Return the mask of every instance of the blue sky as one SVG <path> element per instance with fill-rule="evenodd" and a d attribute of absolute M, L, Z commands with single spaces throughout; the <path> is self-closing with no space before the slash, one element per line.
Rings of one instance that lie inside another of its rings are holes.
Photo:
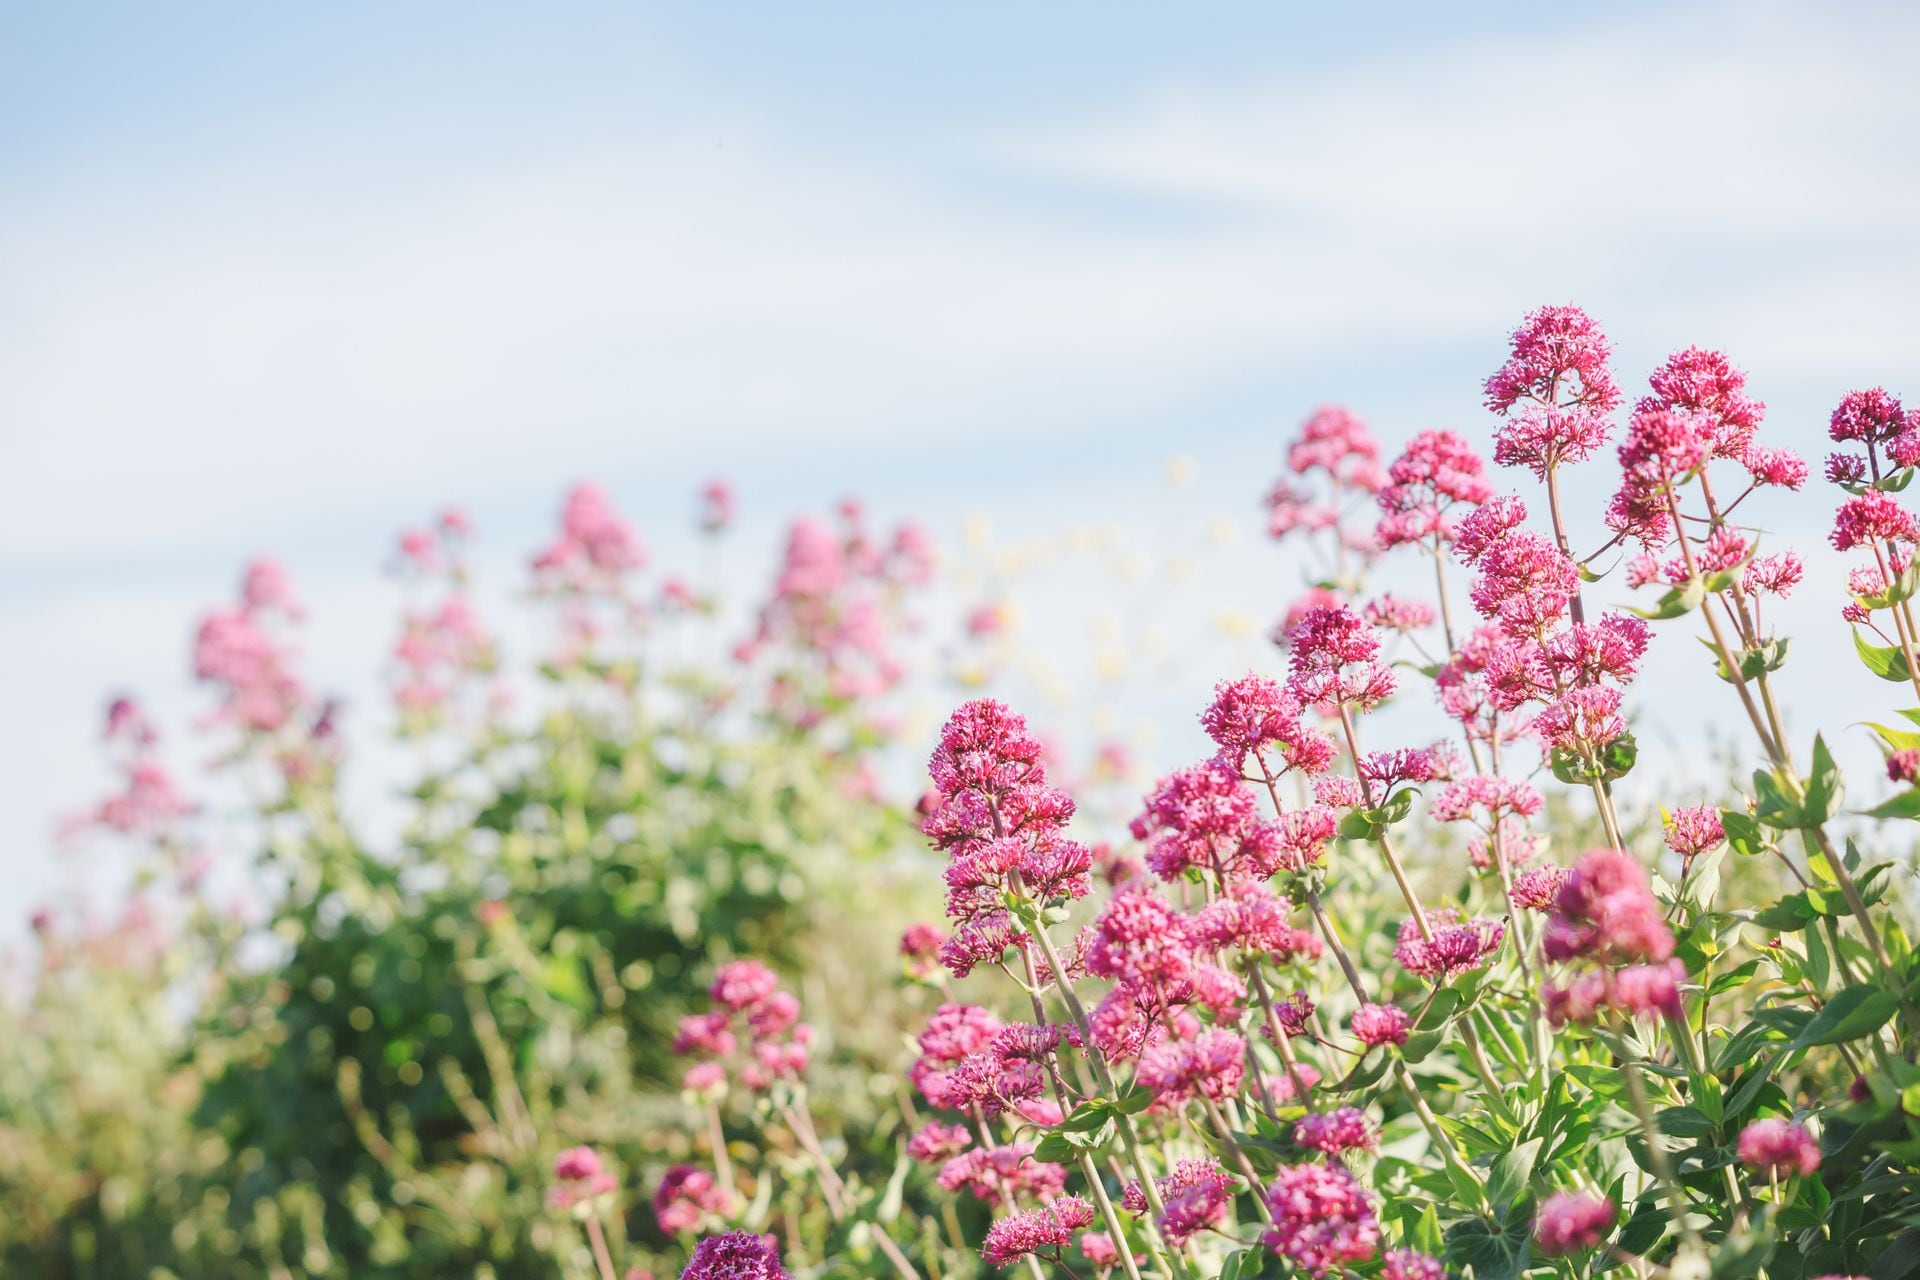
<path fill-rule="evenodd" d="M 390 594 L 372 575 L 393 528 L 456 497 L 474 508 L 503 561 L 534 541 L 568 478 L 598 475 L 650 530 L 679 524 L 690 489 L 715 469 L 737 477 L 765 545 L 776 514 L 854 491 L 950 530 L 973 509 L 1012 529 L 1131 519 L 1153 500 L 1169 453 L 1200 461 L 1194 507 L 1249 519 L 1287 430 L 1323 399 L 1354 403 L 1390 442 L 1430 424 L 1486 432 L 1475 391 L 1516 317 L 1540 301 L 1581 301 L 1614 333 L 1624 383 L 1688 342 L 1727 347 L 1752 373 L 1776 439 L 1817 455 L 1824 412 L 1846 387 L 1881 382 L 1919 395 L 1920 175 L 1906 160 L 1920 105 L 1908 56 L 1920 20 L 1899 6 L 1112 6 L 569 6 L 461 6 L 0 6 L 0 624 L 0 705 L 14 730 L 0 744 L 0 859 L 31 893 L 56 883 L 46 832 L 99 783 L 90 740 L 102 691 L 131 684 L 183 722 L 197 705 L 184 680 L 186 629 L 250 551 L 279 551 L 314 597 L 316 678 L 369 700 Z M 1276 609 L 1292 569 L 1249 545 L 1217 584 L 1258 615 Z M 1807 680 L 1845 643 L 1829 586 L 1806 588 Z M 1779 514 L 1778 536 L 1814 546 L 1830 504 L 1823 495 Z M 1871 708 L 1879 690 L 1855 680 L 1822 695 L 1837 727 Z"/>

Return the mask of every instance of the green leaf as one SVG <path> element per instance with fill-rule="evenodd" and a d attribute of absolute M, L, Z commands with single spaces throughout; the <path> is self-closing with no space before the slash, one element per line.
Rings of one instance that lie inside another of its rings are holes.
<path fill-rule="evenodd" d="M 1114 1104 L 1105 1098 L 1096 1098 L 1082 1103 L 1063 1119 L 1056 1128 L 1061 1131 L 1072 1133 L 1083 1133 L 1095 1131 L 1112 1118 L 1114 1111 Z"/>
<path fill-rule="evenodd" d="M 1920 819 L 1920 787 L 1910 787 L 1872 809 L 1865 812 L 1867 816 L 1879 819 Z"/>
<path fill-rule="evenodd" d="M 1682 616 L 1697 607 L 1704 600 L 1707 590 L 1705 581 L 1697 577 L 1688 581 L 1684 588 L 1671 588 L 1660 597 L 1651 609 L 1642 609 L 1631 605 L 1626 606 L 1629 611 L 1647 620 L 1664 620 Z"/>
<path fill-rule="evenodd" d="M 1899 1007 L 1900 997 L 1896 992 L 1859 982 L 1844 988 L 1831 999 L 1800 1032 L 1790 1047 L 1798 1049 L 1859 1039 L 1872 1034 L 1887 1022 Z"/>
<path fill-rule="evenodd" d="M 1861 722 L 1861 726 L 1866 728 L 1875 734 L 1888 751 L 1896 751 L 1912 749 L 1920 749 L 1920 732 L 1895 728 L 1875 722 Z"/>
<path fill-rule="evenodd" d="M 1502 1210 L 1527 1190 L 1542 1143 L 1541 1139 L 1535 1138 L 1514 1147 L 1494 1163 L 1488 1178 L 1487 1195 L 1497 1211 Z"/>
<path fill-rule="evenodd" d="M 1153 1090 L 1140 1086 L 1135 1086 L 1123 1095 L 1113 1106 L 1120 1115 L 1134 1115 L 1146 1109 L 1153 1101 L 1157 1095 Z"/>
<path fill-rule="evenodd" d="M 1033 1159 L 1043 1163 L 1064 1164 L 1076 1163 L 1080 1153 L 1067 1139 L 1065 1134 L 1056 1131 L 1049 1133 L 1041 1139 L 1032 1152 Z"/>
<path fill-rule="evenodd" d="M 1475 1217 L 1465 1218 L 1453 1224 L 1446 1233 L 1447 1252 L 1450 1259 L 1470 1268 L 1476 1280 L 1515 1280 L 1526 1271 L 1531 1260 L 1531 1213 L 1518 1216 L 1497 1233 L 1482 1219 Z"/>
<path fill-rule="evenodd" d="M 1829 819 L 1837 807 L 1843 786 L 1839 770 L 1821 735 L 1816 734 L 1813 749 L 1811 770 L 1804 789 L 1804 798 L 1801 808 L 1803 818 L 1807 826 L 1817 826 Z"/>
<path fill-rule="evenodd" d="M 1336 831 L 1340 838 L 1350 840 L 1372 840 L 1377 838 L 1381 830 L 1381 825 L 1370 816 L 1375 811 L 1356 809 L 1343 816 Z"/>
<path fill-rule="evenodd" d="M 1767 844 L 1762 840 L 1760 822 L 1743 809 L 1726 808 L 1719 811 L 1722 827 L 1730 847 L 1737 853 L 1747 856 L 1753 856 L 1765 852 Z"/>
<path fill-rule="evenodd" d="M 1693 1106 L 1680 1106 L 1664 1109 L 1657 1114 L 1656 1121 L 1661 1132 L 1670 1136 L 1686 1138 L 1706 1136 L 1713 1131 L 1714 1123 L 1703 1111 Z"/>
<path fill-rule="evenodd" d="M 1864 665 L 1874 674 L 1885 680 L 1897 683 L 1906 682 L 1911 679 L 1910 669 L 1901 648 L 1894 646 L 1877 646 L 1866 641 L 1856 626 L 1853 632 L 1856 651 Z"/>

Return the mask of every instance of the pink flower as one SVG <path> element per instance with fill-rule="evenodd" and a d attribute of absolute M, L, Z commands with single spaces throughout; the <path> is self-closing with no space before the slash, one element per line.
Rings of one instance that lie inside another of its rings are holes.
<path fill-rule="evenodd" d="M 679 1280 L 793 1280 L 783 1266 L 773 1238 L 742 1231 L 736 1231 L 707 1237 L 699 1242 Z"/>
<path fill-rule="evenodd" d="M 1529 530 L 1514 528 L 1486 544 L 1473 563 L 1480 569 L 1468 595 L 1480 615 L 1500 623 L 1513 635 L 1541 636 L 1561 618 L 1578 586 L 1578 572 L 1572 561 L 1547 538 Z"/>
<path fill-rule="evenodd" d="M 968 1150 L 972 1145 L 973 1137 L 965 1125 L 944 1125 L 936 1121 L 929 1121 L 908 1141 L 907 1150 L 910 1157 L 922 1163 L 939 1164 Z"/>
<path fill-rule="evenodd" d="M 1301 957 L 1318 958 L 1324 946 L 1315 934 L 1288 924 L 1289 904 L 1279 899 L 1263 881 L 1251 880 L 1234 883 L 1225 894 L 1204 906 L 1192 919 L 1188 932 L 1193 943 L 1214 952 L 1241 950 L 1270 957 L 1282 963 Z"/>
<path fill-rule="evenodd" d="M 1725 838 L 1718 810 L 1712 806 L 1695 806 L 1677 809 L 1672 814 L 1665 827 L 1665 841 L 1668 847 L 1685 858 L 1691 858 L 1716 846 Z"/>
<path fill-rule="evenodd" d="M 1303 809 L 1286 811 L 1275 820 L 1280 851 L 1279 869 L 1296 873 L 1318 864 L 1323 860 L 1326 845 L 1337 834 L 1338 818 L 1332 809 L 1316 804 Z M 1359 803 L 1358 784 L 1353 779 L 1326 775 L 1316 782 L 1336 782 L 1352 787 L 1353 793 L 1351 804 Z"/>
<path fill-rule="evenodd" d="M 694 1230 L 708 1218 L 724 1218 L 731 1210 L 732 1198 L 727 1189 L 719 1184 L 710 1172 L 690 1165 L 680 1164 L 669 1167 L 655 1193 L 651 1204 L 661 1231 L 670 1234 Z"/>
<path fill-rule="evenodd" d="M 735 510 L 735 493 L 728 480 L 716 478 L 704 485 L 699 494 L 700 506 L 699 527 L 709 534 L 721 532 L 733 522 Z"/>
<path fill-rule="evenodd" d="M 1755 557 L 1743 572 L 1742 587 L 1750 595 L 1774 595 L 1786 597 L 1805 575 L 1804 563 L 1797 553 L 1789 551 L 1771 555 Z"/>
<path fill-rule="evenodd" d="M 1909 749 L 1892 752 L 1886 760 L 1886 772 L 1890 781 L 1905 783 L 1910 783 L 1920 780 L 1920 749 Z"/>
<path fill-rule="evenodd" d="M 1122 886 L 1096 919 L 1094 937 L 1086 952 L 1087 969 L 1096 976 L 1151 986 L 1170 985 L 1191 980 L 1195 963 L 1184 919 L 1145 884 Z"/>
<path fill-rule="evenodd" d="M 1604 962 L 1663 961 L 1672 955 L 1675 943 L 1641 866 L 1630 854 L 1614 849 L 1597 849 L 1583 856 L 1560 891 L 1554 914 L 1543 938 L 1543 949 L 1550 960 L 1563 960 L 1586 955 Z"/>
<path fill-rule="evenodd" d="M 1302 1164 L 1282 1167 L 1268 1190 L 1267 1201 L 1274 1221 L 1263 1237 L 1268 1247 L 1310 1276 L 1322 1277 L 1345 1264 L 1363 1262 L 1377 1255 L 1382 1235 L 1369 1196 L 1348 1171 L 1336 1165 Z"/>
<path fill-rule="evenodd" d="M 998 1147 L 972 1149 L 950 1159 L 942 1167 L 935 1180 L 945 1191 L 956 1192 L 966 1188 L 978 1199 L 995 1199 L 1006 1193 L 1050 1199 L 1063 1191 L 1066 1174 L 1064 1166 L 1040 1163 L 1032 1159 L 1032 1143 L 1014 1142 Z"/>
<path fill-rule="evenodd" d="M 1356 1037 L 1370 1048 L 1387 1044 L 1405 1045 L 1411 1026 L 1411 1017 L 1395 1006 L 1373 1003 L 1359 1005 L 1352 1016 L 1351 1027 Z"/>
<path fill-rule="evenodd" d="M 999 835 L 1062 827 L 1074 811 L 1071 799 L 1046 785 L 1042 742 L 1028 731 L 1025 720 L 998 701 L 983 699 L 965 703 L 948 718 L 928 765 L 940 801 L 924 825 L 925 832 L 939 848 L 961 851 Z M 993 818 L 999 814 L 998 833 Z"/>
<path fill-rule="evenodd" d="M 1439 1259 L 1411 1249 L 1393 1249 L 1386 1253 L 1381 1274 L 1382 1280 L 1447 1280 L 1444 1266 Z"/>
<path fill-rule="evenodd" d="M 1325 734 L 1302 723 L 1303 704 L 1275 681 L 1251 673 L 1238 679 L 1216 683 L 1213 700 L 1201 716 L 1202 727 L 1220 748 L 1219 758 L 1237 773 L 1250 755 L 1258 757 L 1276 776 L 1294 767 L 1309 773 L 1323 772 L 1331 763 L 1335 746 Z M 1266 759 L 1268 751 L 1276 752 L 1278 768 Z"/>
<path fill-rule="evenodd" d="M 981 1251 L 983 1259 L 994 1267 L 1004 1267 L 1029 1254 L 1063 1248 L 1072 1241 L 1073 1233 L 1091 1224 L 1096 1214 L 1090 1202 L 1077 1196 L 1060 1196 L 1038 1209 L 1014 1213 L 995 1222 L 988 1230 Z"/>
<path fill-rule="evenodd" d="M 687 1015 L 681 1019 L 673 1044 L 673 1051 L 679 1055 L 702 1054 L 718 1057 L 730 1055 L 737 1046 L 732 1032 L 730 1014 L 724 1009 L 716 1009 L 703 1014 Z"/>
<path fill-rule="evenodd" d="M 1379 1136 L 1360 1108 L 1348 1106 L 1321 1113 L 1309 1113 L 1296 1123 L 1293 1136 L 1296 1143 L 1334 1156 L 1350 1150 L 1371 1150 L 1378 1146 Z"/>
<path fill-rule="evenodd" d="M 1366 425 L 1358 416 L 1342 406 L 1323 406 L 1315 411 L 1303 425 L 1300 437 L 1288 450 L 1287 465 L 1295 474 L 1323 471 L 1369 490 L 1377 488 L 1380 483 L 1374 465 L 1379 455 L 1379 447 Z"/>
<path fill-rule="evenodd" d="M 775 992 L 778 987 L 778 977 L 757 960 L 740 960 L 719 965 L 709 991 L 711 998 L 728 1009 L 737 1012 L 748 1010 Z"/>
<path fill-rule="evenodd" d="M 720 1063 L 709 1061 L 694 1064 L 683 1074 L 681 1088 L 686 1092 L 694 1094 L 704 1099 L 713 1099 L 723 1096 L 727 1080 L 725 1069 Z"/>
<path fill-rule="evenodd" d="M 924 1060 L 939 1063 L 952 1063 L 984 1050 L 1005 1025 L 1000 1018 L 984 1007 L 949 1003 L 941 1005 L 931 1016 L 917 1040 Z"/>
<path fill-rule="evenodd" d="M 1289 688 L 1296 697 L 1308 704 L 1342 704 L 1365 710 L 1375 705 L 1394 691 L 1393 672 L 1376 658 L 1380 643 L 1378 633 L 1346 606 L 1310 609 L 1291 635 Z"/>
<path fill-rule="evenodd" d="M 617 1184 L 593 1149 L 586 1146 L 579 1146 L 558 1153 L 553 1164 L 553 1174 L 556 1184 L 548 1189 L 547 1198 L 549 1205 L 557 1209 L 568 1209 L 577 1204 L 614 1190 Z"/>
<path fill-rule="evenodd" d="M 1485 388 L 1487 407 L 1499 413 L 1509 409 L 1523 397 L 1546 403 L 1560 402 L 1563 396 L 1607 411 L 1617 406 L 1621 396 L 1606 366 L 1611 354 L 1610 342 L 1594 321 L 1578 306 L 1546 306 L 1529 313 L 1511 335 L 1509 360 L 1486 381 Z"/>
<path fill-rule="evenodd" d="M 1559 1257 L 1596 1245 L 1603 1239 L 1615 1219 L 1616 1207 L 1610 1199 L 1584 1192 L 1555 1193 L 1541 1203 L 1536 1215 L 1534 1236 L 1537 1247 L 1544 1256 Z"/>
<path fill-rule="evenodd" d="M 1837 442 L 1862 442 L 1870 445 L 1889 441 L 1909 428 L 1910 422 L 1899 399 L 1878 387 L 1869 389 L 1848 391 L 1830 416 L 1830 437 Z"/>
<path fill-rule="evenodd" d="M 1745 395 L 1746 374 L 1734 366 L 1724 353 L 1695 347 L 1676 352 L 1648 378 L 1653 394 L 1639 402 L 1638 410 L 1679 409 L 1701 412 L 1713 419 L 1713 453 L 1723 458 L 1742 458 L 1764 415 L 1766 405 Z"/>
<path fill-rule="evenodd" d="M 1513 878 L 1510 901 L 1515 908 L 1544 912 L 1552 910 L 1557 903 L 1560 892 L 1570 874 L 1566 868 L 1549 865 L 1517 873 Z"/>
<path fill-rule="evenodd" d="M 1431 937 L 1422 936 L 1417 919 L 1409 918 L 1401 927 L 1394 958 L 1409 972 L 1439 983 L 1483 964 L 1499 949 L 1505 934 L 1505 921 L 1487 918 L 1460 921 L 1456 911 L 1445 909 L 1427 913 Z"/>
<path fill-rule="evenodd" d="M 940 948 L 948 937 L 944 930 L 930 923 L 914 923 L 903 932 L 899 949 L 910 975 L 916 978 L 929 977 L 938 958 Z"/>
<path fill-rule="evenodd" d="M 1756 1171 L 1805 1176 L 1814 1173 L 1821 1165 L 1821 1154 L 1818 1142 L 1804 1125 L 1783 1118 L 1767 1117 L 1750 1123 L 1740 1132 L 1737 1147 L 1740 1160 Z"/>
<path fill-rule="evenodd" d="M 1502 818 L 1508 816 L 1531 817 L 1539 812 L 1543 803 L 1539 793 L 1525 782 L 1500 776 L 1471 776 L 1452 783 L 1439 793 L 1430 808 L 1431 817 L 1440 822 L 1473 821 L 1489 830 Z"/>
<path fill-rule="evenodd" d="M 1747 469 L 1754 484 L 1759 486 L 1776 487 L 1797 491 L 1803 487 L 1810 474 L 1807 462 L 1797 454 L 1785 448 L 1748 445 L 1739 458 L 1741 465 Z M 1910 437 L 1904 437 L 1895 444 L 1896 455 L 1902 443 Z"/>
<path fill-rule="evenodd" d="M 1096 1269 L 1098 1273 L 1105 1274 L 1120 1262 L 1119 1250 L 1108 1232 L 1087 1231 L 1080 1235 L 1078 1245 L 1080 1252 Z M 1146 1262 L 1146 1254 L 1134 1254 L 1135 1265 Z"/>
<path fill-rule="evenodd" d="M 1155 1186 L 1165 1210 L 1157 1222 L 1169 1244 L 1180 1248 L 1195 1235 L 1219 1225 L 1229 1211 L 1239 1183 L 1211 1158 L 1180 1160 L 1168 1175 L 1155 1179 Z M 1149 1201 L 1137 1180 L 1124 1187 L 1120 1206 L 1136 1216 L 1148 1213 Z"/>
<path fill-rule="evenodd" d="M 1869 490 L 1845 500 L 1837 512 L 1830 540 L 1835 549 L 1843 551 L 1880 541 L 1912 541 L 1918 537 L 1913 519 L 1890 494 L 1879 490 Z"/>
<path fill-rule="evenodd" d="M 1451 508 L 1457 505 L 1477 506 L 1492 497 L 1494 491 L 1484 477 L 1485 465 L 1464 438 L 1448 430 L 1427 430 L 1416 435 L 1388 469 L 1388 483 L 1377 496 L 1383 514 L 1376 537 L 1384 548 L 1433 538 L 1436 544 L 1452 539 Z"/>
<path fill-rule="evenodd" d="M 1237 1095 L 1245 1069 L 1245 1041 L 1224 1028 L 1206 1028 L 1189 1040 L 1166 1040 L 1142 1051 L 1134 1079 L 1139 1085 L 1156 1092 L 1155 1110 L 1172 1110 L 1202 1095 L 1216 1102 Z"/>
<path fill-rule="evenodd" d="M 1603 751 L 1626 732 L 1625 721 L 1617 714 L 1623 698 L 1617 689 L 1590 686 L 1574 689 L 1539 715 L 1535 725 L 1543 741 L 1549 746 L 1569 753 L 1589 762 L 1597 761 Z"/>
<path fill-rule="evenodd" d="M 1232 766 L 1218 759 L 1169 774 L 1148 798 L 1142 828 L 1155 833 L 1147 850 L 1146 863 L 1162 880 L 1175 881 L 1190 869 L 1213 873 L 1221 882 L 1244 876 L 1268 877 L 1281 868 L 1282 854 L 1279 830 L 1261 815 L 1261 807 Z"/>

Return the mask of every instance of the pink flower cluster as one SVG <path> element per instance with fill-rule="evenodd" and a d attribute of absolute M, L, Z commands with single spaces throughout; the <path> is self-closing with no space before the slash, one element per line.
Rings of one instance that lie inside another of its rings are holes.
<path fill-rule="evenodd" d="M 1817 1171 L 1821 1163 L 1820 1144 L 1805 1126 L 1785 1118 L 1767 1117 L 1748 1124 L 1739 1134 L 1736 1151 L 1742 1162 L 1755 1170 L 1789 1176 L 1807 1176 Z"/>
<path fill-rule="evenodd" d="M 1554 1022 L 1592 1022 L 1602 1010 L 1612 1009 L 1628 1016 L 1646 1013 L 1678 1014 L 1684 967 L 1671 959 L 1675 941 L 1639 862 L 1621 850 L 1599 849 L 1582 856 L 1561 887 L 1542 938 L 1542 951 L 1550 961 L 1583 961 L 1587 966 L 1566 986 L 1550 984 L 1542 991 L 1548 1015 Z"/>
<path fill-rule="evenodd" d="M 941 949 L 941 958 L 955 977 L 964 977 L 982 963 L 997 963 L 1006 949 L 1025 941 L 1005 906 L 1007 893 L 1053 903 L 1084 897 L 1091 889 L 1092 851 L 1063 835 L 1074 808 L 1071 798 L 1047 784 L 1040 741 L 1028 731 L 1025 720 L 997 701 L 982 699 L 962 705 L 947 721 L 929 765 L 937 799 L 922 828 L 934 845 L 951 855 L 946 873 L 948 914 L 958 927 Z"/>
<path fill-rule="evenodd" d="M 783 1265 L 772 1237 L 741 1231 L 735 1231 L 707 1237 L 699 1241 L 679 1280 L 794 1280 Z"/>
<path fill-rule="evenodd" d="M 1091 1224 L 1096 1213 L 1088 1201 L 1078 1196 L 1060 1196 L 1040 1208 L 1014 1213 L 995 1222 L 987 1231 L 981 1255 L 992 1266 L 1005 1267 L 1029 1254 L 1042 1253 L 1056 1254 L 1072 1241 L 1073 1234 Z"/>
<path fill-rule="evenodd" d="M 1552 1195 L 1542 1202 L 1536 1214 L 1534 1233 L 1535 1245 L 1543 1256 L 1560 1257 L 1595 1246 L 1603 1240 L 1615 1219 L 1618 1210 L 1609 1198 L 1586 1192 L 1565 1192 Z"/>
<path fill-rule="evenodd" d="M 1308 1276 L 1321 1277 L 1348 1265 L 1367 1261 L 1378 1254 L 1382 1235 L 1370 1197 L 1350 1172 L 1338 1165 L 1312 1163 L 1282 1166 L 1266 1195 L 1273 1222 L 1264 1234 L 1266 1245 Z"/>
<path fill-rule="evenodd" d="M 1485 477 L 1485 463 L 1466 440 L 1453 431 L 1425 430 L 1415 436 L 1388 469 L 1388 482 L 1377 495 L 1383 513 L 1376 530 L 1377 541 L 1383 549 L 1417 543 L 1437 550 L 1453 540 L 1458 508 L 1474 508 L 1494 497 L 1494 490 Z"/>
<path fill-rule="evenodd" d="M 691 1232 L 712 1221 L 723 1220 L 733 1212 L 733 1195 L 709 1171 L 691 1165 L 680 1164 L 669 1167 L 653 1195 L 652 1207 L 660 1230 L 668 1234 Z"/>
<path fill-rule="evenodd" d="M 690 1067 L 682 1083 L 686 1090 L 706 1097 L 723 1087 L 728 1074 L 724 1060 L 734 1058 L 745 1045 L 736 1069 L 741 1082 L 755 1093 L 765 1092 L 782 1080 L 797 1081 L 808 1066 L 814 1029 L 798 1021 L 800 1006 L 796 997 L 780 989 L 777 975 L 755 960 L 738 960 L 719 965 L 709 993 L 717 1007 L 705 1013 L 682 1017 L 674 1042 L 675 1053 L 705 1059 Z"/>
<path fill-rule="evenodd" d="M 568 1210 L 611 1192 L 617 1187 L 617 1182 L 607 1170 L 597 1152 L 587 1146 L 578 1146 L 558 1153 L 553 1162 L 553 1183 L 547 1191 L 547 1204 L 555 1209 Z"/>
<path fill-rule="evenodd" d="M 1511 336 L 1509 360 L 1485 381 L 1485 404 L 1505 419 L 1495 439 L 1494 461 L 1504 467 L 1526 467 L 1542 480 L 1561 465 L 1580 463 L 1604 445 L 1610 430 L 1607 418 L 1623 399 L 1608 367 L 1612 345 L 1594 321 L 1576 306 L 1544 306 L 1529 314 Z"/>
<path fill-rule="evenodd" d="M 1164 1209 L 1156 1223 L 1168 1245 L 1180 1249 L 1196 1234 L 1219 1227 L 1230 1211 L 1239 1182 L 1221 1169 L 1217 1161 L 1209 1159 L 1179 1160 L 1169 1174 L 1155 1180 L 1155 1187 Z M 1141 1184 L 1137 1181 L 1127 1184 L 1120 1202 L 1122 1208 L 1135 1215 L 1146 1215 L 1151 1207 Z"/>
<path fill-rule="evenodd" d="M 904 591 L 925 585 L 932 576 L 934 555 L 930 537 L 918 524 L 901 524 L 887 541 L 877 540 L 867 526 L 862 506 L 851 498 L 839 504 L 839 528 L 809 516 L 795 521 L 789 530 L 781 563 L 752 635 L 735 647 L 735 658 L 744 663 L 770 653 L 779 661 L 772 689 L 774 709 L 801 728 L 812 728 L 831 712 L 894 689 L 906 670 L 895 649 L 898 599 Z"/>

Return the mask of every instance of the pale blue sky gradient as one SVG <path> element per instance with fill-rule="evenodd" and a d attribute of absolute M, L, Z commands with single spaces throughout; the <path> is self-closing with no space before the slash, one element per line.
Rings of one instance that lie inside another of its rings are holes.
<path fill-rule="evenodd" d="M 253 550 L 282 554 L 314 602 L 314 677 L 373 713 L 391 592 L 372 576 L 396 527 L 451 499 L 473 507 L 502 566 L 537 540 L 566 481 L 592 474 L 668 547 L 701 478 L 733 474 L 751 512 L 738 565 L 770 548 L 780 514 L 863 491 L 882 515 L 921 514 L 945 534 L 976 508 L 1012 529 L 1137 520 L 1173 452 L 1201 463 L 1191 504 L 1249 521 L 1288 431 L 1318 401 L 1353 403 L 1390 443 L 1431 424 L 1488 432 L 1475 392 L 1517 316 L 1542 301 L 1580 301 L 1613 332 L 1628 386 L 1677 345 L 1722 345 L 1750 370 L 1776 439 L 1818 458 L 1825 411 L 1848 386 L 1879 383 L 1920 396 L 1920 174 L 1908 160 L 1920 105 L 1909 57 L 1920 22 L 1902 6 L 1210 6 L 522 6 L 0 5 L 0 715 L 0 859 L 24 904 L 57 883 L 50 824 L 100 785 L 92 738 L 103 692 L 137 687 L 182 729 L 199 703 L 184 679 L 187 628 Z M 1832 558 L 1818 548 L 1831 499 L 1820 493 L 1776 515 L 1775 535 L 1811 550 L 1816 571 L 1796 604 L 1798 697 L 1831 733 L 1875 708 L 1883 692 L 1844 660 Z M 1248 538 L 1219 571 L 1218 594 L 1265 618 L 1292 592 L 1294 569 Z M 1723 699 L 1664 707 L 1679 735 L 1730 709 Z M 1692 671 L 1691 640 L 1670 632 L 1675 680 Z M 1613 477 L 1602 462 L 1584 483 L 1590 507 Z"/>

